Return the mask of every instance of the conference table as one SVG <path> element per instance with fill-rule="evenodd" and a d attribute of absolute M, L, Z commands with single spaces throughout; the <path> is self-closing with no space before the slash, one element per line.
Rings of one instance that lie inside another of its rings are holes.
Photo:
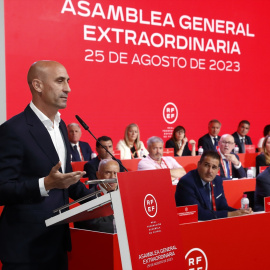
<path fill-rule="evenodd" d="M 182 157 L 174 157 L 179 164 L 184 167 L 184 168 L 187 172 L 189 171 L 197 168 L 197 164 L 200 158 L 200 156 L 184 156 Z M 245 154 L 238 154 L 238 155 L 243 167 L 246 168 L 252 167 L 256 167 L 256 157 L 259 153 L 247 153 Z M 121 160 L 123 165 L 127 168 L 128 171 L 136 171 L 138 166 L 138 164 L 140 161 L 140 159 L 130 159 L 126 160 Z"/>

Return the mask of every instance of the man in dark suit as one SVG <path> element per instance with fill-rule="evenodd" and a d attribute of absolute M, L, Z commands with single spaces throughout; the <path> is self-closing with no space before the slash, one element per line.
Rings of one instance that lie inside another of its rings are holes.
<path fill-rule="evenodd" d="M 264 197 L 269 197 L 270 195 L 270 167 L 268 167 L 268 168 L 258 175 L 256 179 L 256 186 L 254 200 L 254 211 L 264 211 Z"/>
<path fill-rule="evenodd" d="M 220 141 L 220 136 L 218 136 L 219 133 L 221 128 L 221 124 L 218 120 L 214 119 L 210 121 L 208 125 L 208 129 L 209 133 L 207 134 L 206 134 L 200 138 L 199 137 L 198 143 L 198 147 L 202 147 L 204 151 L 211 150 L 216 151 L 218 144 L 219 139 Z"/>
<path fill-rule="evenodd" d="M 45 220 L 53 216 L 53 210 L 68 203 L 68 197 L 75 199 L 91 193 L 79 180 L 85 172 L 73 172 L 70 163 L 70 150 L 67 132 L 65 124 L 61 119 L 58 110 L 66 107 L 68 95 L 70 91 L 68 74 L 64 66 L 57 62 L 51 61 L 38 61 L 31 66 L 27 77 L 32 96 L 32 101 L 23 112 L 15 116 L 0 126 L 0 205 L 5 205 L 0 220 L 0 258 L 3 264 L 3 270 L 15 269 L 64 270 L 68 269 L 67 250 L 71 250 L 70 236 L 68 224 L 46 227 Z"/>
<path fill-rule="evenodd" d="M 68 137 L 70 142 L 71 148 L 72 161 L 87 161 L 91 160 L 91 156 L 93 152 L 90 146 L 87 142 L 80 141 L 81 136 L 82 134 L 80 126 L 76 123 L 71 123 L 67 126 L 68 132 Z"/>
<path fill-rule="evenodd" d="M 228 206 L 223 189 L 223 181 L 217 174 L 220 163 L 220 157 L 218 153 L 214 151 L 205 151 L 201 157 L 196 170 L 191 171 L 181 178 L 177 186 L 175 195 L 176 205 L 181 206 L 198 204 L 198 214 L 199 220 L 208 220 L 243 215 L 252 213 L 251 209 L 246 210 L 242 209 L 238 210 Z"/>
<path fill-rule="evenodd" d="M 231 152 L 235 148 L 234 137 L 228 134 L 223 134 L 219 142 L 219 152 L 221 156 L 220 172 L 220 176 L 225 180 L 231 179 L 234 178 L 245 178 L 246 176 L 246 172 L 241 163 L 239 159 L 239 156 Z"/>
<path fill-rule="evenodd" d="M 110 159 L 112 158 L 110 154 L 106 152 L 106 151 L 97 141 L 96 144 L 96 151 L 98 154 L 99 155 L 84 165 L 84 170 L 86 173 L 84 177 L 86 177 L 90 179 L 91 180 L 97 179 L 97 177 L 96 173 L 97 173 L 100 161 L 104 159 Z M 101 136 L 103 137 L 99 137 L 98 140 L 107 150 L 113 154 L 113 143 L 111 138 L 107 136 Z M 124 170 L 122 166 L 120 166 L 120 172 L 124 172 Z M 94 186 L 90 185 L 89 185 L 90 188 Z M 122 164 L 120 160 L 117 160 L 121 163 L 119 164 Z"/>
<path fill-rule="evenodd" d="M 114 227 L 113 223 L 114 217 L 113 215 L 109 215 L 111 216 L 101 217 L 85 221 L 73 223 L 76 228 L 97 231 L 110 233 L 114 233 Z M 119 164 L 115 161 L 111 159 L 104 159 L 100 161 L 97 173 L 97 179 L 109 179 L 116 178 L 117 174 L 118 172 L 119 174 Z M 95 196 L 99 197 L 109 192 L 116 190 L 117 186 L 117 183 L 107 184 L 102 183 L 102 184 L 95 185 L 89 190 L 92 192 L 100 191 L 100 193 Z"/>
<path fill-rule="evenodd" d="M 239 123 L 238 128 L 236 133 L 235 131 L 232 135 L 234 138 L 235 143 L 239 148 L 239 153 L 245 153 L 245 145 L 252 145 L 252 143 L 251 138 L 247 135 L 249 131 L 250 127 L 250 122 L 246 120 L 243 120 Z"/>

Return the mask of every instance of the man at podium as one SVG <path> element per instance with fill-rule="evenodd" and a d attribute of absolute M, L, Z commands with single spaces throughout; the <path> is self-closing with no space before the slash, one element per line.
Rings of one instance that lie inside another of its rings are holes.
<path fill-rule="evenodd" d="M 91 193 L 79 180 L 85 172 L 72 172 L 70 161 L 70 146 L 66 126 L 60 117 L 59 109 L 64 109 L 67 104 L 68 95 L 71 90 L 69 86 L 69 76 L 64 66 L 54 61 L 38 61 L 29 68 L 27 79 L 32 96 L 32 100 L 23 112 L 10 119 L 0 126 L 0 204 L 5 206 L 0 219 L 0 259 L 3 264 L 3 270 L 15 269 L 20 270 L 24 269 L 31 270 L 68 270 L 67 250 L 71 250 L 71 239 L 68 224 L 46 227 L 45 220 L 53 216 L 53 210 L 67 204 L 69 197 L 77 199 Z"/>

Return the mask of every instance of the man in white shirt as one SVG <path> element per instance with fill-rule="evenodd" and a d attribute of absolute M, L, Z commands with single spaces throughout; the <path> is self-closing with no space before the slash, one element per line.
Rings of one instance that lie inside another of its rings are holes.
<path fill-rule="evenodd" d="M 53 216 L 53 210 L 68 203 L 68 198 L 76 199 L 91 193 L 79 180 L 86 172 L 72 172 L 70 161 L 70 148 L 65 124 L 60 118 L 59 109 L 66 109 L 68 95 L 71 90 L 69 86 L 69 76 L 64 66 L 54 61 L 38 61 L 30 67 L 27 78 L 32 97 L 32 101 L 23 112 L 10 119 L 0 126 L 0 205 L 5 205 L 0 221 L 0 258 L 3 264 L 3 270 L 15 269 L 64 270 L 68 269 L 67 251 L 71 249 L 70 236 L 68 224 L 46 227 L 45 220 Z"/>

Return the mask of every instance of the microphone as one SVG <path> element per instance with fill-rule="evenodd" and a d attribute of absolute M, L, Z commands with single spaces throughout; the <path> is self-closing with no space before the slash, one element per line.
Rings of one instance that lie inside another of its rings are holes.
<path fill-rule="evenodd" d="M 93 138 L 97 141 L 100 146 L 112 157 L 112 159 L 116 161 L 119 165 L 121 167 L 127 172 L 129 171 L 113 156 L 115 155 L 112 155 L 110 151 L 106 150 L 108 149 L 104 147 L 94 135 L 89 129 L 88 125 L 77 115 L 75 115 L 76 118 L 85 130 L 89 132 Z"/>
<path fill-rule="evenodd" d="M 77 115 L 75 115 L 76 118 L 83 127 L 85 130 L 89 130 L 89 128 L 83 120 Z"/>

